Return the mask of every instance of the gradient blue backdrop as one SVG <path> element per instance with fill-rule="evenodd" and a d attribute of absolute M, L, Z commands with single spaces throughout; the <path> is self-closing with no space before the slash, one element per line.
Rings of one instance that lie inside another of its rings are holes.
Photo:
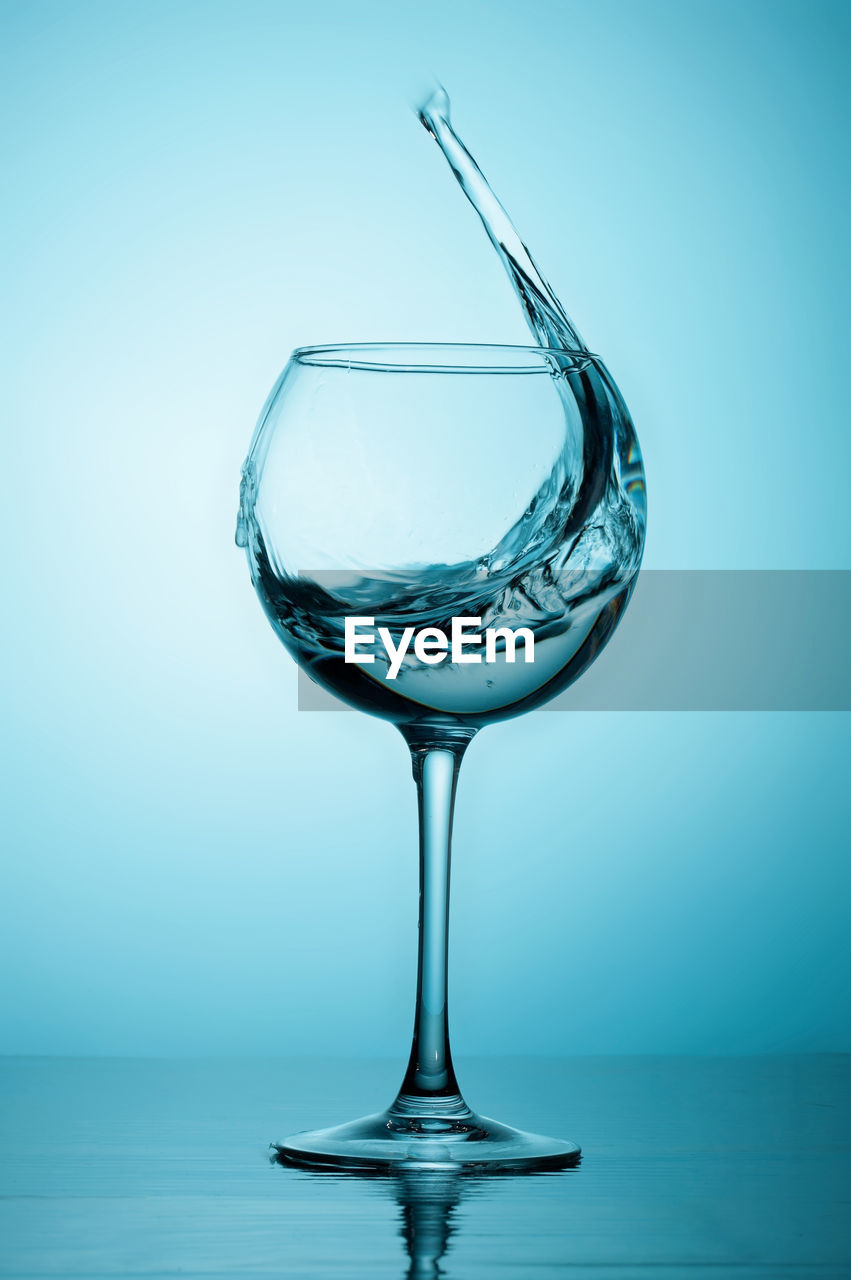
<path fill-rule="evenodd" d="M 605 355 L 637 419 L 651 485 L 648 566 L 849 568 L 848 251 L 849 5 L 843 3 L 515 2 L 407 3 L 6 3 L 2 5 L 4 319 L 1 374 L 5 575 L 0 1047 L 10 1053 L 406 1053 L 412 1013 L 416 900 L 415 801 L 402 741 L 387 725 L 358 716 L 296 712 L 295 671 L 264 620 L 233 538 L 238 472 L 259 407 L 294 344 L 356 339 L 529 340 L 490 247 L 410 108 L 436 73 L 453 93 L 455 118 L 592 347 Z M 466 759 L 457 813 L 451 999 L 457 1053 L 849 1050 L 848 718 L 840 715 L 538 715 L 483 733 Z"/>

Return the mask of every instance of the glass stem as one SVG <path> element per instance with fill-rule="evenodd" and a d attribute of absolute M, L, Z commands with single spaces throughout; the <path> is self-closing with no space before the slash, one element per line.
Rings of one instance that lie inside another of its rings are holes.
<path fill-rule="evenodd" d="M 412 1051 L 405 1077 L 392 1111 L 400 1115 L 457 1115 L 469 1112 L 459 1090 L 452 1063 L 448 1036 L 447 977 L 451 834 L 456 786 L 462 755 L 476 730 L 447 730 L 438 734 L 421 730 L 403 730 L 410 748 L 418 796 L 420 847 L 419 851 L 420 883 L 417 993 Z"/>

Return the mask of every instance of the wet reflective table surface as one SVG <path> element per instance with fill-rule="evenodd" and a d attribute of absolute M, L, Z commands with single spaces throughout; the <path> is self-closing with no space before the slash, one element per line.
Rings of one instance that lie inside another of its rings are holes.
<path fill-rule="evenodd" d="M 483 1112 L 530 1130 L 575 1138 L 585 1151 L 578 1169 L 554 1174 L 459 1179 L 435 1174 L 373 1179 L 297 1171 L 270 1162 L 268 1144 L 302 1128 L 342 1121 L 386 1106 L 398 1084 L 399 1064 L 386 1061 L 246 1060 L 0 1059 L 0 1275 L 18 1277 L 412 1277 L 607 1280 L 743 1277 L 831 1279 L 851 1275 L 851 1057 L 733 1058 L 462 1059 L 459 1072 L 469 1101 Z"/>

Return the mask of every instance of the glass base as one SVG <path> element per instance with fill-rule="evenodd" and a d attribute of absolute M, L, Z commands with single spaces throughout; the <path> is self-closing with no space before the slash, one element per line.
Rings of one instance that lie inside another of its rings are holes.
<path fill-rule="evenodd" d="M 274 1146 L 280 1163 L 304 1168 L 377 1171 L 422 1169 L 486 1173 L 565 1169 L 579 1164 L 581 1152 L 577 1144 L 521 1131 L 477 1115 L 465 1108 L 465 1114 L 446 1117 L 405 1115 L 394 1109 L 327 1129 L 299 1133 Z"/>

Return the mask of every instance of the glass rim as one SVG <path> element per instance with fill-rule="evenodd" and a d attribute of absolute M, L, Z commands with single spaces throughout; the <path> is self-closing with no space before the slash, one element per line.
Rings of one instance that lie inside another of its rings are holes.
<path fill-rule="evenodd" d="M 580 370 L 600 358 L 585 348 L 547 347 L 531 344 L 460 343 L 427 341 L 390 341 L 315 345 L 296 348 L 290 358 L 292 362 L 306 366 L 388 372 L 489 374 L 507 374 L 551 372 L 554 359 L 569 360 L 573 370 Z"/>

